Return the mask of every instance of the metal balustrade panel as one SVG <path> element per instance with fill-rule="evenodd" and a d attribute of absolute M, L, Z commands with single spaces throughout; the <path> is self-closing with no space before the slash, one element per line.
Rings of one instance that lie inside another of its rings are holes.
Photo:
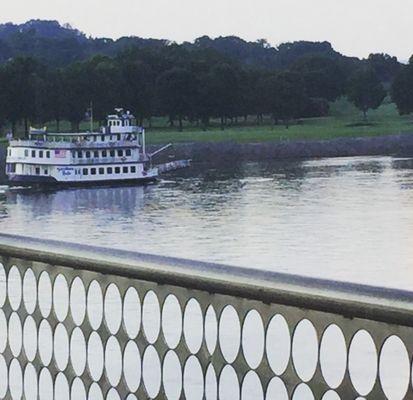
<path fill-rule="evenodd" d="M 178 270 L 166 266 L 156 281 L 147 279 L 150 275 L 141 262 L 135 269 L 146 279 L 131 276 L 132 264 L 130 269 L 118 266 L 106 257 L 104 249 L 93 267 L 92 253 L 80 255 L 75 264 L 70 256 L 56 253 L 57 264 L 49 263 L 54 247 L 50 245 L 46 254 L 35 253 L 34 242 L 20 248 L 23 257 L 16 257 L 19 247 L 14 248 L 0 237 L 0 398 L 11 399 L 152 399 L 236 400 L 379 399 L 413 399 L 411 364 L 413 352 L 413 338 L 408 297 L 396 305 L 398 297 L 389 293 L 380 301 L 376 299 L 364 304 L 371 316 L 377 308 L 378 320 L 361 318 L 361 303 L 343 314 L 325 311 L 324 301 L 320 301 L 320 310 L 312 300 L 314 293 L 308 285 L 301 286 L 300 295 L 308 288 L 311 307 L 296 306 L 297 297 L 291 296 L 292 306 L 287 295 L 281 302 L 267 302 L 268 293 L 254 299 L 246 284 L 244 297 L 241 288 L 225 291 L 199 290 L 205 283 L 192 285 L 175 274 Z M 405 316 L 405 323 L 386 323 L 384 307 L 386 300 L 400 321 Z M 345 291 L 333 299 L 332 309 L 345 308 L 350 299 Z M 201 269 L 193 269 L 193 274 L 201 281 L 207 280 Z M 107 262 L 100 273 L 98 265 L 104 258 Z M 118 252 L 119 263 L 127 264 L 120 256 L 127 253 Z M 168 269 L 171 275 L 169 282 L 164 281 Z M 75 254 L 69 245 L 66 252 Z M 221 280 L 228 278 L 228 270 Z"/>

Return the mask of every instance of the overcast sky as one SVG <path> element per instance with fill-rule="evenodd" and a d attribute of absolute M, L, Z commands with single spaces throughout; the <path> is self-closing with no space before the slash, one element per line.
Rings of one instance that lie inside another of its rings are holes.
<path fill-rule="evenodd" d="M 386 52 L 397 56 L 402 60 L 407 60 L 413 53 L 413 0 L 407 0 L 155 0 L 2 0 L 0 22 L 11 22 L 20 23 L 30 19 L 55 19 L 63 23 L 67 22 L 89 35 L 116 38 L 127 35 L 134 35 L 143 37 L 164 38 L 180 42 L 204 35 L 215 37 L 222 35 L 236 35 L 248 40 L 265 38 L 273 45 L 288 41 L 301 40 L 330 41 L 337 50 L 347 55 L 365 57 L 372 52 Z"/>

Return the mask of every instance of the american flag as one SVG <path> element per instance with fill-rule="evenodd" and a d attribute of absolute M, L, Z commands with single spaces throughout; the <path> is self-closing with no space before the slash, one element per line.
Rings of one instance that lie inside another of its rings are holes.
<path fill-rule="evenodd" d="M 54 152 L 54 156 L 57 158 L 66 158 L 66 150 L 55 150 Z"/>

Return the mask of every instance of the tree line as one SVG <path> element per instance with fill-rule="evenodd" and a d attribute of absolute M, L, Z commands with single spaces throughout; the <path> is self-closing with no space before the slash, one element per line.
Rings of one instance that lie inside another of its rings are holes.
<path fill-rule="evenodd" d="M 377 108 L 390 91 L 401 113 L 411 112 L 413 105 L 410 86 L 412 66 L 402 66 L 395 57 L 384 54 L 372 54 L 366 61 L 342 56 L 332 49 L 329 43 L 298 42 L 280 45 L 276 50 L 263 41 L 249 43 L 235 37 L 212 39 L 203 36 L 192 43 L 181 44 L 145 41 L 137 45 L 138 38 L 130 38 L 132 45 L 126 46 L 113 55 L 95 54 L 83 60 L 64 63 L 54 63 L 44 55 L 45 46 L 41 47 L 42 51 L 21 52 L 0 64 L 0 125 L 9 125 L 14 132 L 18 124 L 23 123 L 26 133 L 30 125 L 56 121 L 58 130 L 61 120 L 70 121 L 73 130 L 77 130 L 92 102 L 96 118 L 101 121 L 117 106 L 128 108 L 136 114 L 140 123 L 150 124 L 152 118 L 158 116 L 167 117 L 170 124 L 182 129 L 185 122 L 207 129 L 211 120 L 218 120 L 222 128 L 253 115 L 257 124 L 262 123 L 266 115 L 276 124 L 283 123 L 288 127 L 291 122 L 301 118 L 326 116 L 329 111 L 329 103 L 345 95 L 366 115 L 368 110 Z M 59 40 L 72 40 L 76 48 L 90 42 L 80 32 L 51 23 L 33 21 L 22 36 L 13 24 L 0 27 L 0 40 L 8 40 L 8 47 L 30 49 L 29 37 L 43 37 L 51 42 L 54 36 Z"/>
<path fill-rule="evenodd" d="M 345 94 L 364 114 L 369 109 L 378 107 L 386 95 L 383 84 L 372 65 L 354 68 L 349 68 L 336 60 L 316 55 L 303 57 L 283 71 L 248 67 L 226 57 L 213 49 L 188 50 L 184 46 L 172 45 L 155 49 L 130 48 L 113 57 L 97 55 L 85 61 L 73 63 L 63 68 L 50 67 L 31 57 L 16 57 L 0 66 L 0 120 L 2 124 L 10 124 L 14 132 L 18 123 L 23 123 L 26 131 L 31 124 L 42 124 L 52 120 L 58 123 L 64 120 L 70 121 L 73 129 L 77 130 L 89 105 L 93 102 L 94 114 L 101 122 L 117 105 L 133 110 L 141 124 L 156 116 L 167 116 L 170 124 L 183 128 L 185 121 L 207 129 L 211 119 L 218 119 L 222 127 L 253 114 L 259 124 L 265 116 L 270 116 L 275 123 L 284 123 L 287 127 L 291 121 L 301 118 L 323 116 L 328 114 L 330 102 Z M 399 73 L 404 77 L 406 68 Z"/>

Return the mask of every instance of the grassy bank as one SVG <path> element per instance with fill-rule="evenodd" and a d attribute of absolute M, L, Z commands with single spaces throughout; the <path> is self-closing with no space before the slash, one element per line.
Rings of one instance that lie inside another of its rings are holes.
<path fill-rule="evenodd" d="M 284 141 L 320 139 L 331 139 L 341 137 L 375 136 L 413 132 L 413 119 L 409 116 L 399 116 L 394 104 L 384 104 L 378 110 L 370 111 L 366 124 L 359 112 L 346 101 L 341 100 L 332 104 L 330 116 L 322 118 L 302 119 L 300 123 L 291 125 L 288 129 L 283 125 L 272 125 L 269 120 L 265 125 L 255 125 L 252 118 L 245 124 L 241 123 L 236 126 L 229 126 L 222 130 L 216 125 L 203 132 L 200 128 L 186 127 L 181 133 L 175 128 L 156 126 L 148 132 L 148 141 L 152 144 L 159 144 L 169 142 L 208 142 L 231 141 L 242 143 L 247 143 L 271 141 Z"/>
<path fill-rule="evenodd" d="M 367 124 L 362 118 L 361 113 L 345 99 L 340 99 L 331 105 L 329 117 L 319 118 L 303 119 L 297 124 L 292 124 L 288 129 L 283 125 L 273 125 L 270 120 L 265 120 L 263 124 L 257 125 L 254 117 L 249 117 L 247 121 L 240 120 L 238 124 L 227 126 L 222 131 L 218 121 L 211 121 L 211 126 L 205 131 L 198 127 L 185 124 L 182 133 L 175 127 L 169 127 L 166 118 L 153 118 L 152 127 L 147 129 L 147 138 L 148 144 L 162 144 L 170 142 L 176 143 L 189 142 L 210 142 L 231 141 L 241 143 L 257 143 L 257 142 L 331 139 L 341 137 L 375 136 L 405 133 L 413 133 L 413 120 L 411 116 L 399 116 L 394 104 L 390 103 L 383 104 L 379 109 L 369 112 Z M 70 124 L 66 122 L 61 122 L 61 131 L 70 131 Z M 90 127 L 88 123 L 82 123 L 80 129 L 86 131 Z M 56 128 L 54 123 L 47 124 L 49 131 L 54 131 Z M 5 139 L 0 137 L 0 143 L 4 143 Z M 100 128 L 96 122 L 95 129 Z"/>

